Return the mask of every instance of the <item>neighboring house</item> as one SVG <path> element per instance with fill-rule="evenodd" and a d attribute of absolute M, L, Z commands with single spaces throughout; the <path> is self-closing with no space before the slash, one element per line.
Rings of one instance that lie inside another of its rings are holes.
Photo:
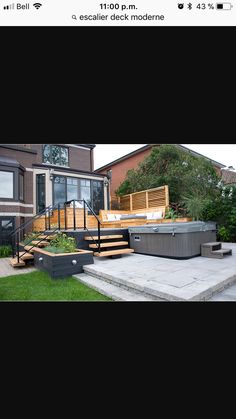
<path fill-rule="evenodd" d="M 147 145 L 124 156 L 118 159 L 95 170 L 96 173 L 100 174 L 104 174 L 110 177 L 110 192 L 111 206 L 115 207 L 117 202 L 116 191 L 119 187 L 121 183 L 125 180 L 126 176 L 128 170 L 137 168 L 139 163 L 143 161 L 151 152 L 154 146 L 159 146 L 162 144 L 147 144 Z M 224 165 L 208 158 L 181 145 L 176 144 L 179 148 L 190 153 L 195 156 L 203 157 L 212 162 L 216 170 L 219 175 L 221 174 L 221 169 L 225 167 Z"/>
<path fill-rule="evenodd" d="M 94 159 L 93 152 L 96 145 L 93 144 L 2 144 L 0 146 L 0 242 L 4 240 L 11 230 L 16 228 L 42 210 L 50 205 L 55 205 L 73 199 L 86 199 L 97 214 L 100 209 L 107 209 L 109 200 L 108 196 L 107 177 L 93 172 L 94 166 Z"/>
<path fill-rule="evenodd" d="M 231 170 L 226 169 L 222 169 L 221 174 L 222 172 L 222 180 L 224 181 L 225 185 L 236 185 L 236 172 Z"/>

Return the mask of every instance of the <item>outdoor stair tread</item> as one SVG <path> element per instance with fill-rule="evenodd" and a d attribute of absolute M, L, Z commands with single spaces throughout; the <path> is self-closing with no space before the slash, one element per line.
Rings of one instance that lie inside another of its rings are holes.
<path fill-rule="evenodd" d="M 128 241 L 119 241 L 115 242 L 110 242 L 104 243 L 100 243 L 100 247 L 103 248 L 110 247 L 125 246 L 129 244 Z M 98 244 L 89 244 L 90 249 L 91 248 L 95 248 L 96 249 L 98 248 Z"/>
<path fill-rule="evenodd" d="M 223 254 L 232 253 L 232 250 L 230 249 L 222 249 L 224 248 L 221 249 L 212 251 L 212 253 L 222 254 L 221 253 Z"/>
<path fill-rule="evenodd" d="M 31 252 L 34 252 L 34 249 L 37 249 L 37 246 L 25 245 L 24 248 L 24 250 Z"/>
<path fill-rule="evenodd" d="M 49 242 L 47 241 L 33 240 L 30 244 L 36 245 L 40 247 L 47 246 L 49 245 Z"/>
<path fill-rule="evenodd" d="M 41 239 L 52 240 L 57 236 L 55 235 L 41 235 L 37 237 L 39 238 L 37 239 Z"/>
<path fill-rule="evenodd" d="M 99 252 L 101 253 L 96 252 L 95 251 L 94 256 L 101 257 L 111 256 L 120 254 L 124 254 L 133 253 L 134 251 L 135 250 L 130 248 L 126 248 L 124 249 L 120 249 L 105 251 Z"/>
<path fill-rule="evenodd" d="M 221 245 L 221 242 L 209 242 L 207 243 L 203 243 L 202 246 L 205 247 L 209 247 Z"/>
<path fill-rule="evenodd" d="M 17 258 L 11 258 L 10 260 L 10 264 L 14 267 L 24 266 L 27 264 L 22 260 L 21 260 L 18 262 Z"/>
<path fill-rule="evenodd" d="M 115 239 L 123 238 L 123 235 L 107 235 L 105 236 L 100 236 L 101 241 L 102 240 Z M 84 240 L 92 241 L 93 240 L 98 240 L 98 236 L 92 236 L 94 237 L 86 236 L 85 235 Z"/>
<path fill-rule="evenodd" d="M 22 252 L 19 252 L 20 259 L 24 261 L 25 260 L 30 259 L 34 259 L 34 256 L 30 253 L 27 252 L 26 254 L 23 250 Z M 17 255 L 16 258 L 17 260 Z"/>

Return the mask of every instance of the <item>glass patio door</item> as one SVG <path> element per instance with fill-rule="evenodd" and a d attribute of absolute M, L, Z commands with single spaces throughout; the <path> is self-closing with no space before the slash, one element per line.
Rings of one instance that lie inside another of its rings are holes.
<path fill-rule="evenodd" d="M 37 174 L 36 177 L 36 211 L 37 213 L 45 209 L 46 205 L 46 199 L 45 192 L 46 188 L 45 179 L 45 174 Z"/>

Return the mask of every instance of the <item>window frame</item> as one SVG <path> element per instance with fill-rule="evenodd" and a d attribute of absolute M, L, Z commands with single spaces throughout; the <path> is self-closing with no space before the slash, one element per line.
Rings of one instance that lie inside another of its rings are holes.
<path fill-rule="evenodd" d="M 14 174 L 13 175 L 13 195 L 10 199 L 10 197 L 2 197 L 0 191 L 0 200 L 3 201 L 15 201 L 16 199 L 16 181 L 17 175 L 18 175 L 16 170 L 12 169 L 7 169 L 0 167 L 0 172 L 5 172 Z"/>
<path fill-rule="evenodd" d="M 18 194 L 19 200 L 20 202 L 24 202 L 25 198 L 25 189 L 24 191 L 25 181 L 24 174 L 19 172 L 18 175 L 18 179 L 19 177 L 18 182 L 19 182 L 18 189 Z M 21 176 L 22 178 L 23 183 L 22 186 L 22 192 L 23 196 L 22 199 L 20 195 L 21 193 Z"/>
<path fill-rule="evenodd" d="M 54 166 L 61 167 L 69 168 L 69 147 L 60 145 L 58 144 L 42 144 L 42 163 L 45 165 L 50 165 Z M 60 162 L 59 164 L 53 163 L 52 150 L 53 147 L 59 147 L 60 151 L 59 150 L 60 158 Z M 62 148 L 67 150 L 68 158 L 67 165 L 62 165 L 61 162 L 61 150 Z M 49 146 L 50 148 L 50 155 L 49 160 L 50 158 L 50 163 L 44 161 L 44 148 L 45 146 Z"/>
<path fill-rule="evenodd" d="M 102 199 L 103 209 L 105 204 L 104 193 L 104 182 L 99 180 L 94 180 L 90 178 L 84 178 L 69 176 L 64 175 L 60 175 L 54 174 L 53 181 L 53 206 L 55 206 L 55 194 L 54 190 L 55 181 L 54 181 L 56 177 L 60 177 L 65 178 L 65 191 L 66 201 L 68 201 L 68 196 L 67 179 L 76 179 L 78 182 L 77 188 L 79 198 L 80 196 L 81 198 L 81 181 L 89 181 L 90 185 L 90 204 L 93 210 L 96 212 L 94 209 L 94 197 L 93 190 L 94 186 L 93 182 L 100 182 L 101 184 L 103 193 L 102 194 Z M 80 197 L 79 200 L 81 199 Z"/>

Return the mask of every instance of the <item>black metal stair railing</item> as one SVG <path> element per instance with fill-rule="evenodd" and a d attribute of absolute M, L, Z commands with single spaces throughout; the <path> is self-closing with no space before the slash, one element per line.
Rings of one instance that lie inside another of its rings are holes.
<path fill-rule="evenodd" d="M 82 199 L 81 200 L 73 199 L 74 200 L 67 201 L 63 203 L 59 203 L 53 206 L 51 205 L 42 210 L 29 220 L 22 224 L 12 232 L 9 236 L 12 242 L 12 256 L 13 258 L 17 255 L 18 264 L 21 257 L 28 252 L 26 250 L 20 257 L 20 235 L 23 230 L 30 225 L 32 225 L 35 220 L 40 217 L 45 216 L 45 230 L 40 232 L 40 233 L 32 238 L 28 245 L 35 240 L 42 234 L 45 235 L 46 230 L 51 230 L 51 219 L 52 213 L 56 208 L 58 211 L 58 226 L 49 234 L 45 236 L 47 237 L 51 235 L 50 234 L 61 230 L 61 206 L 63 207 L 65 220 L 64 225 L 64 229 L 67 230 L 67 205 L 73 203 L 73 227 L 75 231 L 77 227 L 76 224 L 76 202 L 83 202 L 82 206 L 84 217 L 83 224 L 83 229 L 87 231 L 96 245 L 99 253 L 101 249 L 101 222 L 96 214 L 86 200 Z M 98 225 L 98 241 L 96 241 L 87 227 L 86 206 L 91 214 L 96 218 Z M 38 244 L 45 239 L 45 237 L 37 243 Z M 32 246 L 32 247 L 29 251 L 36 246 Z"/>
<path fill-rule="evenodd" d="M 11 239 L 12 245 L 12 257 L 14 258 L 17 253 L 17 260 L 19 264 L 20 255 L 19 257 L 20 249 L 20 235 L 23 230 L 27 227 L 31 225 L 36 219 L 45 215 L 45 230 L 39 233 L 39 235 L 44 234 L 47 229 L 48 231 L 48 226 L 51 227 L 51 212 L 57 208 L 61 208 L 57 205 L 54 206 L 50 205 L 36 214 L 36 215 L 29 220 L 22 224 L 11 233 L 10 232 L 9 238 Z M 35 236 L 32 240 L 32 241 L 35 240 Z M 58 230 L 58 227 L 55 229 Z M 26 252 L 24 254 L 28 252 L 26 250 Z M 23 256 L 22 254 L 21 257 Z"/>
<path fill-rule="evenodd" d="M 86 200 L 82 199 L 78 200 L 79 199 L 73 199 L 64 203 L 65 213 L 65 221 L 66 219 L 66 211 L 67 205 L 73 203 L 73 227 L 75 231 L 76 229 L 76 202 L 82 202 L 83 204 L 81 209 L 83 209 L 84 218 L 84 222 L 83 229 L 87 231 L 93 240 L 97 247 L 99 253 L 100 253 L 101 247 L 101 222 L 96 214 Z M 98 240 L 96 243 L 96 241 L 91 234 L 91 233 L 87 227 L 86 207 L 88 208 L 92 215 L 96 218 L 98 225 Z"/>

